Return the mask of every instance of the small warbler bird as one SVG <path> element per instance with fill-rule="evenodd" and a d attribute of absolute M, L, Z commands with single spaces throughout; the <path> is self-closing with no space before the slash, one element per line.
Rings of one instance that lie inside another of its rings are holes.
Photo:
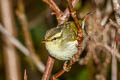
<path fill-rule="evenodd" d="M 77 45 L 78 45 L 77 38 L 77 28 L 74 22 L 70 21 L 71 22 L 65 22 L 67 23 L 58 26 L 47 31 L 45 36 L 45 40 L 42 42 L 46 44 L 45 45 L 50 55 L 54 57 L 55 58 L 59 59 L 60 60 L 70 60 L 74 54 L 76 54 L 78 50 Z M 79 21 L 79 22 L 82 27 L 83 30 L 84 28 L 84 22 L 86 21 L 82 20 L 84 21 Z"/>

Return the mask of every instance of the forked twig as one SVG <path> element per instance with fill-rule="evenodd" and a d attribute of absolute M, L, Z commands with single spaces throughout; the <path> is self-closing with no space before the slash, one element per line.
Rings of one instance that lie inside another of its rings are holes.
<path fill-rule="evenodd" d="M 63 15 L 63 13 L 55 3 L 53 0 L 42 0 L 50 6 L 53 11 L 54 11 L 53 14 L 55 14 L 57 18 L 59 24 L 61 20 L 62 20 L 61 17 Z M 54 12 L 56 12 L 54 13 Z"/>
<path fill-rule="evenodd" d="M 63 13 L 55 3 L 53 0 L 43 0 L 44 2 L 48 4 L 55 13 L 56 16 L 58 21 L 58 25 L 65 23 L 69 18 L 70 14 L 70 13 L 68 8 L 67 7 Z M 75 6 L 79 0 L 73 0 L 72 3 L 73 7 L 75 7 Z"/>
<path fill-rule="evenodd" d="M 68 8 L 66 8 L 66 10 L 64 12 L 62 18 L 61 16 L 62 20 L 59 24 L 63 24 L 64 22 L 68 21 L 68 20 L 70 16 L 70 12 Z M 78 2 L 80 0 L 73 0 L 72 2 L 72 6 L 75 7 L 75 6 Z"/>
<path fill-rule="evenodd" d="M 51 8 L 51 9 L 55 11 L 56 15 L 60 15 L 62 12 L 59 8 L 55 3 L 53 0 L 43 0 L 44 2 L 48 4 Z"/>

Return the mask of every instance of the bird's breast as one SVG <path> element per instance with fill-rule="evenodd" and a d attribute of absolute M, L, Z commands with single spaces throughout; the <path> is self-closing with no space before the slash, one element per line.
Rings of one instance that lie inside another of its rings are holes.
<path fill-rule="evenodd" d="M 71 59 L 73 55 L 77 53 L 78 49 L 77 48 L 78 43 L 76 39 L 75 41 L 71 41 L 66 43 L 66 44 L 61 45 L 51 42 L 46 43 L 46 47 L 50 55 L 60 60 L 67 60 Z"/>

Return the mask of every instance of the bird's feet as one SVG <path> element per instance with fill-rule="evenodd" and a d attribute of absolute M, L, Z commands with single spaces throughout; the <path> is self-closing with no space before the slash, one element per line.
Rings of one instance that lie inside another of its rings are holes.
<path fill-rule="evenodd" d="M 70 68 L 66 66 L 68 65 L 68 61 L 65 61 L 63 66 L 63 70 L 67 72 L 69 72 L 71 68 L 70 66 Z"/>

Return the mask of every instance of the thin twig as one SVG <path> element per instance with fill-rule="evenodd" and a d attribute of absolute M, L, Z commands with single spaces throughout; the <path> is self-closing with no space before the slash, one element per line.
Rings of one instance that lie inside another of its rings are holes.
<path fill-rule="evenodd" d="M 48 4 L 55 13 L 55 14 L 57 18 L 59 24 L 60 22 L 61 21 L 62 21 L 61 15 L 62 17 L 63 13 L 55 3 L 53 0 L 43 0 L 44 2 Z"/>
<path fill-rule="evenodd" d="M 120 6 L 118 0 L 112 0 L 113 6 L 113 8 L 115 12 L 115 18 L 118 24 L 120 25 Z"/>
<path fill-rule="evenodd" d="M 96 43 L 95 42 L 96 46 L 101 46 L 108 50 L 111 54 L 112 56 L 112 48 L 105 44 L 105 45 L 102 43 L 98 43 L 100 42 Z M 114 50 L 116 54 L 115 55 L 119 61 L 120 59 L 120 54 L 116 48 L 115 50 Z"/>
<path fill-rule="evenodd" d="M 35 57 L 32 58 L 31 55 L 33 53 L 29 53 L 31 52 L 25 47 L 24 48 L 24 44 L 23 46 L 19 41 L 20 40 L 17 40 L 14 36 L 10 35 L 12 34 L 10 33 L 4 28 L 3 27 L 0 23 L 0 32 L 8 38 L 11 43 L 19 49 L 22 53 L 30 58 L 36 63 L 38 64 L 35 64 L 37 67 L 39 71 L 44 72 L 45 68 L 44 64 L 40 61 L 39 62 L 35 62 L 35 59 L 32 59 L 35 58 Z"/>
<path fill-rule="evenodd" d="M 71 0 L 67 0 L 71 14 L 71 15 L 73 18 L 75 22 L 76 26 L 78 29 L 78 30 L 82 30 L 80 26 L 79 22 L 76 16 L 76 11 L 73 10 L 72 1 Z"/>
<path fill-rule="evenodd" d="M 116 28 L 118 33 L 120 34 L 120 26 L 111 19 L 109 19 L 110 23 L 111 24 Z"/>
<path fill-rule="evenodd" d="M 55 59 L 50 56 L 48 56 L 48 58 L 45 70 L 43 74 L 45 75 L 43 75 L 41 80 L 49 80 L 49 78 L 51 74 L 52 69 L 55 61 L 54 62 Z"/>
<path fill-rule="evenodd" d="M 56 15 L 59 15 L 57 16 L 61 15 L 62 12 L 59 8 L 55 3 L 53 0 L 43 0 L 44 2 L 48 4 L 51 8 L 51 9 L 55 11 Z"/>
<path fill-rule="evenodd" d="M 24 5 L 22 1 L 23 0 L 18 0 L 18 11 L 17 9 L 16 14 L 22 26 L 22 29 L 23 31 L 26 44 L 27 47 L 31 54 L 30 53 L 31 57 L 31 58 L 35 59 L 33 60 L 36 65 L 39 65 L 36 67 L 40 67 L 38 68 L 42 67 L 40 63 L 38 62 L 41 62 L 42 63 L 36 54 L 36 52 L 33 46 L 33 44 L 31 36 L 28 30 L 28 22 L 25 14 Z"/>
<path fill-rule="evenodd" d="M 21 73 L 20 66 L 19 57 L 15 48 L 9 41 L 6 35 L 5 37 L 3 34 L 2 38 L 3 38 L 4 45 L 3 43 L 3 47 L 4 55 L 3 53 L 5 67 L 6 75 L 6 80 L 21 80 Z M 15 22 L 13 14 L 13 10 L 12 1 L 8 0 L 0 0 L 1 15 L 3 24 L 5 29 L 13 36 L 15 36 L 15 29 L 16 31 L 15 26 Z"/>
<path fill-rule="evenodd" d="M 27 80 L 27 76 L 26 69 L 24 71 L 24 80 Z"/>
<path fill-rule="evenodd" d="M 113 11 L 111 4 L 112 6 L 111 1 L 112 0 L 108 0 L 107 2 L 105 11 L 105 15 L 101 22 L 101 26 L 104 26 L 108 20 L 108 19 L 110 15 Z"/>
<path fill-rule="evenodd" d="M 113 53 L 112 60 L 112 66 L 111 70 L 112 68 L 112 73 L 111 80 L 117 80 L 117 60 L 114 54 Z"/>
<path fill-rule="evenodd" d="M 59 24 L 57 25 L 60 25 L 64 23 L 69 19 L 70 13 L 68 8 L 67 7 L 63 13 L 58 7 L 53 0 L 48 1 L 50 0 L 43 0 L 44 2 L 48 4 L 51 8 L 51 9 L 55 11 L 57 18 Z M 80 0 L 73 0 L 72 3 L 73 7 L 75 7 L 75 6 L 78 2 Z"/>
<path fill-rule="evenodd" d="M 70 13 L 69 8 L 66 8 L 62 16 L 61 17 L 62 21 L 58 24 L 62 24 L 66 22 L 66 20 L 67 22 L 70 16 Z M 73 0 L 72 2 L 72 6 L 75 7 L 75 6 L 78 2 L 80 0 Z"/>
<path fill-rule="evenodd" d="M 112 43 L 112 49 L 113 47 L 112 52 L 112 63 L 111 67 L 112 66 L 111 68 L 112 70 L 111 69 L 112 73 L 111 80 L 117 80 L 117 60 L 115 55 L 117 54 L 115 50 L 116 50 L 116 42 L 114 40 L 115 34 L 116 36 L 115 30 L 113 30 L 112 32 L 112 36 L 111 34 L 113 40 Z"/>
<path fill-rule="evenodd" d="M 114 43 L 113 45 L 114 49 L 113 49 L 112 53 L 113 51 L 112 55 L 113 53 L 112 58 L 112 68 L 111 66 L 112 71 L 111 69 L 112 73 L 111 80 L 117 80 L 117 60 L 115 54 L 117 53 L 114 53 L 115 45 Z"/>

